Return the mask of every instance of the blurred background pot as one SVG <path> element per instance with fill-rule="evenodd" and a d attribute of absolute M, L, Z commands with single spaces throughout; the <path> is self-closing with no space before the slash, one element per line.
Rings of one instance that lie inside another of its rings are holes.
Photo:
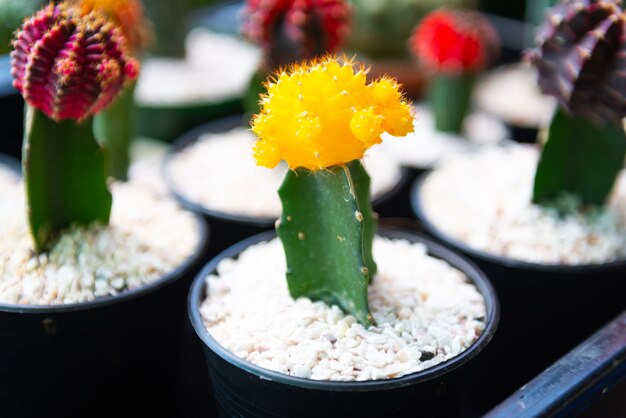
<path fill-rule="evenodd" d="M 381 230 L 380 234 L 385 237 L 424 243 L 432 255 L 445 261 L 464 272 L 476 286 L 485 299 L 487 306 L 486 328 L 474 344 L 455 358 L 418 373 L 395 379 L 357 382 L 318 381 L 293 377 L 271 371 L 244 361 L 222 347 L 209 333 L 203 323 L 199 310 L 200 305 L 205 296 L 205 278 L 214 273 L 219 263 L 226 258 L 234 258 L 249 246 L 274 238 L 275 234 L 271 232 L 252 237 L 230 248 L 212 260 L 196 278 L 190 292 L 188 304 L 191 321 L 203 345 L 218 407 L 222 416 L 269 417 L 337 417 L 352 416 L 375 417 L 391 415 L 395 417 L 414 417 L 417 411 L 425 416 L 458 416 L 459 400 L 465 386 L 480 370 L 475 368 L 476 361 L 495 333 L 499 317 L 498 302 L 485 276 L 467 261 L 446 249 L 413 233 L 397 230 Z"/>
<path fill-rule="evenodd" d="M 547 265 L 516 260 L 474 249 L 441 231 L 426 215 L 421 196 L 421 187 L 428 176 L 427 172 L 413 184 L 411 199 L 414 212 L 426 231 L 448 247 L 467 256 L 489 277 L 495 288 L 502 307 L 502 320 L 497 334 L 492 343 L 485 351 L 483 358 L 486 362 L 483 376 L 474 385 L 483 406 L 492 405 L 505 399 L 511 392 L 520 387 L 626 308 L 626 300 L 623 296 L 626 291 L 626 260 L 595 265 Z M 506 367 L 502 365 L 503 359 L 516 359 L 507 362 Z"/>
<path fill-rule="evenodd" d="M 207 244 L 207 229 L 202 219 L 196 218 L 200 239 L 195 252 L 178 268 L 152 283 L 138 289 L 80 304 L 45 306 L 15 305 L 0 305 L 0 417 L 72 417 L 77 416 L 106 417 L 131 414 L 149 415 L 157 417 L 169 417 L 184 321 L 185 294 L 202 260 Z"/>
<path fill-rule="evenodd" d="M 17 174 L 21 174 L 21 164 L 19 160 L 11 156 L 3 154 L 0 154 L 0 167 L 4 167 L 9 169 L 9 170 L 13 171 Z"/>

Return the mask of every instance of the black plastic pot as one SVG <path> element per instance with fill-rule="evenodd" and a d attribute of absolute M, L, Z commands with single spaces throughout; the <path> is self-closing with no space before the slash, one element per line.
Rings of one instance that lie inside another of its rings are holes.
<path fill-rule="evenodd" d="M 274 233 L 265 233 L 250 238 L 228 249 L 212 260 L 195 279 L 190 292 L 188 304 L 191 322 L 202 341 L 219 411 L 223 417 L 317 417 L 447 417 L 458 416 L 465 385 L 481 372 L 475 368 L 475 361 L 494 335 L 499 319 L 499 306 L 492 288 L 484 274 L 460 256 L 416 234 L 401 230 L 383 229 L 380 234 L 387 237 L 425 243 L 431 254 L 446 261 L 466 274 L 486 299 L 487 306 L 486 329 L 476 342 L 467 350 L 455 358 L 424 371 L 395 379 L 360 382 L 340 382 L 318 381 L 293 377 L 271 371 L 244 361 L 224 348 L 212 337 L 203 324 L 199 308 L 205 296 L 205 278 L 214 272 L 223 259 L 235 257 L 249 246 L 275 237 Z"/>
<path fill-rule="evenodd" d="M 449 247 L 467 256 L 483 270 L 493 283 L 502 306 L 502 319 L 498 333 L 485 353 L 485 358 L 491 363 L 485 370 L 485 376 L 475 387 L 480 389 L 482 384 L 488 384 L 489 390 L 483 390 L 482 399 L 493 406 L 528 381 L 589 336 L 626 307 L 626 260 L 598 265 L 584 265 L 576 266 L 535 264 L 498 256 L 474 249 L 447 235 L 431 222 L 423 209 L 419 191 L 428 175 L 424 175 L 413 185 L 411 199 L 415 213 L 426 231 Z M 490 385 L 495 380 L 498 385 Z M 502 363 L 506 361 L 506 368 Z"/>
<path fill-rule="evenodd" d="M 0 140 L 0 153 L 4 153 L 20 159 L 21 152 L 23 131 L 23 115 L 24 103 L 20 94 L 12 85 L 12 79 L 10 71 L 10 55 L 0 55 L 0 113 L 2 116 L 2 140 Z"/>
<path fill-rule="evenodd" d="M 193 255 L 171 273 L 146 286 L 116 296 L 101 298 L 89 303 L 53 306 L 0 305 L 0 416 L 9 418 L 58 417 L 68 418 L 81 417 L 142 416 L 171 417 L 174 378 L 177 367 L 185 315 L 185 296 L 204 256 L 207 243 L 207 228 L 203 220 L 197 217 L 197 228 L 200 234 L 200 241 Z"/>
<path fill-rule="evenodd" d="M 3 154 L 0 153 L 0 166 L 6 167 L 13 171 L 17 174 L 21 175 L 21 164 L 19 160 L 11 156 Z"/>
<path fill-rule="evenodd" d="M 200 126 L 186 133 L 172 144 L 163 162 L 163 176 L 170 191 L 184 208 L 203 215 L 207 220 L 211 229 L 211 241 L 209 251 L 211 255 L 215 255 L 234 244 L 244 239 L 262 232 L 274 229 L 276 218 L 264 218 L 226 213 L 210 209 L 190 200 L 177 190 L 167 171 L 167 166 L 172 158 L 188 146 L 192 145 L 203 135 L 209 133 L 222 133 L 243 126 L 247 123 L 246 116 L 238 115 L 213 121 Z M 398 213 L 400 207 L 408 205 L 407 195 L 401 195 L 402 190 L 406 190 L 409 184 L 408 171 L 404 168 L 401 178 L 397 185 L 390 191 L 374 199 L 373 204 L 375 211 L 382 217 L 396 217 L 404 215 L 404 213 Z"/>
<path fill-rule="evenodd" d="M 537 143 L 539 132 L 539 127 L 531 127 L 516 125 L 506 122 L 505 122 L 511 133 L 511 136 L 514 141 L 520 143 L 534 144 Z"/>

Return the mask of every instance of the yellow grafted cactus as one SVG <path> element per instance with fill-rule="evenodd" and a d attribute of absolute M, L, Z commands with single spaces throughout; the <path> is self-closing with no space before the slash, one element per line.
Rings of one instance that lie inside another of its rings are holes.
<path fill-rule="evenodd" d="M 364 67 L 350 60 L 329 56 L 321 59 L 294 65 L 280 71 L 267 85 L 267 94 L 262 97 L 260 114 L 254 117 L 252 129 L 259 138 L 253 149 L 258 165 L 272 168 L 284 159 L 292 170 L 301 167 L 316 171 L 362 158 L 366 150 L 381 141 L 381 133 L 386 132 L 394 136 L 404 136 L 413 131 L 413 117 L 410 104 L 404 98 L 396 81 L 385 77 L 368 84 Z"/>

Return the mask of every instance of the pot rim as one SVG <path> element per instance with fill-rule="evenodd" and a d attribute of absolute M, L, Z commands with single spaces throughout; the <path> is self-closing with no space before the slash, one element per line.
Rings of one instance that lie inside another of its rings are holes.
<path fill-rule="evenodd" d="M 240 114 L 216 119 L 192 129 L 181 136 L 170 145 L 161 165 L 161 173 L 169 191 L 181 205 L 187 209 L 213 219 L 265 228 L 274 227 L 276 221 L 280 215 L 276 217 L 260 217 L 238 214 L 234 214 L 208 208 L 184 196 L 177 188 L 168 171 L 168 166 L 172 159 L 185 148 L 194 144 L 203 135 L 207 133 L 217 134 L 227 132 L 238 127 L 246 127 L 246 114 Z M 372 199 L 372 206 L 376 207 L 384 204 L 397 196 L 410 181 L 410 171 L 406 166 L 398 165 L 400 176 L 397 182 L 391 189 Z"/>
<path fill-rule="evenodd" d="M 3 165 L 9 168 L 10 171 L 12 171 L 21 177 L 22 169 L 21 163 L 18 159 L 6 154 L 0 153 L 0 165 Z"/>
<path fill-rule="evenodd" d="M 192 325 L 201 341 L 223 360 L 261 379 L 307 389 L 343 392 L 365 392 L 396 389 L 434 379 L 467 363 L 479 354 L 487 345 L 495 334 L 500 318 L 500 308 L 494 288 L 483 272 L 470 261 L 446 248 L 414 232 L 397 228 L 380 228 L 378 234 L 393 239 L 404 239 L 425 244 L 429 254 L 445 261 L 465 274 L 484 297 L 486 305 L 486 318 L 485 329 L 476 341 L 461 354 L 427 369 L 398 378 L 357 382 L 344 382 L 313 380 L 291 376 L 263 368 L 240 358 L 222 346 L 209 332 L 204 325 L 200 313 L 200 304 L 204 298 L 205 282 L 206 277 L 215 272 L 220 262 L 227 258 L 234 258 L 249 246 L 276 238 L 276 231 L 269 231 L 253 236 L 230 247 L 211 260 L 194 279 L 188 297 L 188 314 Z"/>
<path fill-rule="evenodd" d="M 12 96 L 19 95 L 19 92 L 13 86 L 13 82 L 12 78 L 10 74 L 11 62 L 11 57 L 9 53 L 5 54 L 0 54 L 0 96 Z"/>
<path fill-rule="evenodd" d="M 199 234 L 199 238 L 194 250 L 183 262 L 170 272 L 147 284 L 131 290 L 124 291 L 117 295 L 111 296 L 99 297 L 92 301 L 80 303 L 76 303 L 57 305 L 24 305 L 0 303 L 0 313 L 37 314 L 58 314 L 62 313 L 83 311 L 110 306 L 119 303 L 127 302 L 152 293 L 162 288 L 179 279 L 190 269 L 202 259 L 209 241 L 209 227 L 202 217 L 195 213 L 191 212 L 196 226 L 195 229 Z"/>
<path fill-rule="evenodd" d="M 626 259 L 599 264 L 579 264 L 581 265 L 545 264 L 525 261 L 494 254 L 473 248 L 467 244 L 450 236 L 434 225 L 425 213 L 421 196 L 422 187 L 433 170 L 429 170 L 419 175 L 412 185 L 410 191 L 410 200 L 411 206 L 415 215 L 426 230 L 437 239 L 446 245 L 454 249 L 477 259 L 505 267 L 539 272 L 567 274 L 587 274 L 591 272 L 602 271 L 610 271 L 622 269 L 626 268 Z"/>

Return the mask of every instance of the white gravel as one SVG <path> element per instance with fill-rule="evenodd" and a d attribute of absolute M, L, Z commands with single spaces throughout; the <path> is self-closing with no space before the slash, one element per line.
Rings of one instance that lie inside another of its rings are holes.
<path fill-rule="evenodd" d="M 572 196 L 563 196 L 559 203 L 563 207 L 575 208 L 575 213 L 562 217 L 556 208 L 546 208 L 531 204 L 532 189 L 538 156 L 537 148 L 533 146 L 512 145 L 505 147 L 493 147 L 474 154 L 462 155 L 447 161 L 429 176 L 423 186 L 421 198 L 424 211 L 429 221 L 447 235 L 476 249 L 513 259 L 536 263 L 574 265 L 605 263 L 626 258 L 626 172 L 622 172 L 607 208 L 580 208 L 579 200 Z"/>
<path fill-rule="evenodd" d="M 389 134 L 383 134 L 383 142 L 378 149 L 373 149 L 372 154 L 381 151 L 385 152 L 397 161 L 401 165 L 420 169 L 431 168 L 447 156 L 473 149 L 482 145 L 508 140 L 509 134 L 508 130 L 501 121 L 483 112 L 473 112 L 469 114 L 464 123 L 464 137 L 448 133 L 436 131 L 433 113 L 427 105 L 415 105 L 415 132 L 410 134 L 403 138 L 390 139 Z"/>
<path fill-rule="evenodd" d="M 287 166 L 283 164 L 273 170 L 257 166 L 253 156 L 253 144 L 256 138 L 250 130 L 238 128 L 228 132 L 219 134 L 204 134 L 198 141 L 179 152 L 169 163 L 166 169 L 175 189 L 189 200 L 209 209 L 225 213 L 243 215 L 262 218 L 278 218 L 281 212 L 281 204 L 277 192 L 287 172 Z M 372 178 L 371 188 L 374 198 L 380 196 L 394 188 L 401 179 L 402 173 L 400 166 L 383 152 L 374 152 L 370 150 L 363 160 Z"/>
<path fill-rule="evenodd" d="M 0 170 L 0 303 L 42 305 L 51 305 L 87 302 L 103 296 L 114 295 L 150 283 L 175 269 L 193 254 L 199 242 L 197 225 L 192 215 L 179 209 L 172 200 L 159 199 L 139 186 L 131 184 L 112 184 L 114 200 L 110 227 L 96 226 L 88 228 L 73 227 L 66 231 L 50 251 L 39 256 L 34 255 L 25 216 L 25 205 L 23 184 L 19 181 L 11 180 Z"/>
<path fill-rule="evenodd" d="M 554 98 L 542 94 L 538 86 L 536 70 L 530 64 L 521 63 L 499 68 L 487 74 L 476 87 L 474 95 L 476 104 L 479 108 L 499 117 L 514 126 L 534 128 L 540 128 L 548 125 L 555 110 L 556 102 Z"/>
<path fill-rule="evenodd" d="M 254 46 L 234 36 L 214 33 L 204 29 L 195 29 L 189 33 L 186 42 L 186 59 L 150 58 L 144 62 L 135 94 L 135 102 L 145 106 L 190 105 L 211 102 L 217 102 L 242 96 L 247 89 L 251 78 L 260 63 L 260 51 Z"/>
<path fill-rule="evenodd" d="M 307 298 L 292 299 L 288 292 L 285 276 L 285 263 L 282 245 L 278 239 L 248 248 L 237 260 L 225 259 L 218 267 L 218 274 L 207 277 L 208 297 L 199 308 L 209 332 L 223 346 L 241 358 L 265 368 L 290 375 L 317 380 L 360 381 L 399 377 L 426 369 L 454 357 L 469 347 L 484 331 L 486 310 L 484 299 L 463 273 L 440 260 L 427 255 L 425 245 L 377 238 L 373 244 L 379 271 L 370 290 L 370 306 L 377 325 L 366 329 L 351 316 L 343 314 L 337 306 L 329 306 L 322 302 L 313 302 Z"/>

